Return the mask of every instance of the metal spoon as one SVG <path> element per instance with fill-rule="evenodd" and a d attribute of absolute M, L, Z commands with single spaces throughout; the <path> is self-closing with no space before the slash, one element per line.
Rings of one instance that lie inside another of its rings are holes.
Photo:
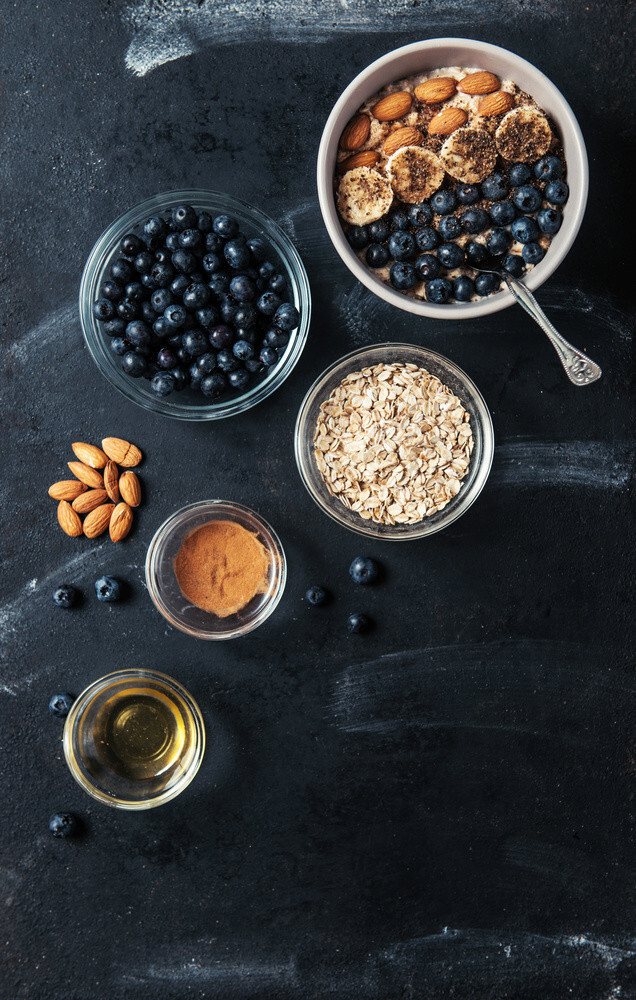
<path fill-rule="evenodd" d="M 474 269 L 496 274 L 505 281 L 508 288 L 517 301 L 535 321 L 548 337 L 556 351 L 568 378 L 574 385 L 581 386 L 588 385 L 600 379 L 602 372 L 600 367 L 566 340 L 555 328 L 541 309 L 534 296 L 522 282 L 505 273 L 479 268 Z"/>

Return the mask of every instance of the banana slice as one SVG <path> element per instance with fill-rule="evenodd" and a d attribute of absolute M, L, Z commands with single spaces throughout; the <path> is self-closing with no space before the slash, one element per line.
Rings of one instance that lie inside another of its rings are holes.
<path fill-rule="evenodd" d="M 390 183 L 374 169 L 365 166 L 353 168 L 345 173 L 339 182 L 337 197 L 337 209 L 342 218 L 348 223 L 355 226 L 363 226 L 380 219 L 390 209 L 393 199 L 393 193 Z"/>
<path fill-rule="evenodd" d="M 482 181 L 486 176 L 492 172 L 497 160 L 497 151 L 491 137 L 488 132 L 484 130 L 467 127 L 458 129 L 447 138 L 440 151 L 440 157 L 447 172 L 455 179 L 462 182 L 472 184 Z"/>
<path fill-rule="evenodd" d="M 439 188 L 444 179 L 444 168 L 438 157 L 430 151 L 417 146 L 405 146 L 396 151 L 387 161 L 387 170 L 393 190 L 401 201 L 410 204 L 417 204 L 429 197 Z"/>
<path fill-rule="evenodd" d="M 503 118 L 495 134 L 495 141 L 499 152 L 506 160 L 514 162 L 531 162 L 537 160 L 547 152 L 550 147 L 552 139 L 551 129 L 545 116 L 536 108 L 529 105 L 523 105 L 508 112 Z"/>

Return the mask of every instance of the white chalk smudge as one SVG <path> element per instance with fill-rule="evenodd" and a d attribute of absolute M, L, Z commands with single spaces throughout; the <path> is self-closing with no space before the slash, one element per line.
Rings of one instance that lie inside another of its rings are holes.
<path fill-rule="evenodd" d="M 220 984 L 227 989 L 250 985 L 258 987 L 292 985 L 296 982 L 296 964 L 294 959 L 282 963 L 273 962 L 265 963 L 221 960 L 200 962 L 194 958 L 177 966 L 151 965 L 145 972 L 127 973 L 122 977 L 123 981 L 140 984 L 155 981 L 180 982 L 197 980 L 208 981 Z"/>
<path fill-rule="evenodd" d="M 620 489 L 625 488 L 633 475 L 636 449 L 632 443 L 627 441 L 615 441 L 611 444 L 596 440 L 551 442 L 519 437 L 504 441 L 496 447 L 490 482 L 500 486 L 569 486 Z"/>
<path fill-rule="evenodd" d="M 31 359 L 32 355 L 46 348 L 56 341 L 63 343 L 70 347 L 74 345 L 80 335 L 78 309 L 77 304 L 64 306 L 50 313 L 39 323 L 9 347 L 9 353 L 12 358 L 20 363 L 24 363 Z"/>

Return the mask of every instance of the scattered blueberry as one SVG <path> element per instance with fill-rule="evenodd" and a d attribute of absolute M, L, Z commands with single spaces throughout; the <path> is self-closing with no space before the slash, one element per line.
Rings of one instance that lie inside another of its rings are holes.
<path fill-rule="evenodd" d="M 560 206 L 566 203 L 569 195 L 569 190 L 568 186 L 564 181 L 556 180 L 547 184 L 544 193 L 545 198 L 550 204 Z M 102 291 L 104 294 L 104 287 Z"/>
<path fill-rule="evenodd" d="M 227 376 L 228 382 L 231 387 L 238 390 L 242 390 L 246 387 L 250 380 L 249 372 L 244 368 L 238 368 L 237 370 L 230 372 Z"/>
<path fill-rule="evenodd" d="M 522 212 L 528 214 L 536 211 L 540 208 L 543 199 L 541 193 L 532 184 L 525 184 L 515 189 L 512 194 L 512 199 L 516 207 Z"/>
<path fill-rule="evenodd" d="M 391 231 L 407 231 L 410 227 L 410 221 L 406 211 L 400 209 L 392 211 L 389 215 L 389 223 Z"/>
<path fill-rule="evenodd" d="M 328 592 L 322 587 L 318 585 L 314 585 L 307 590 L 305 596 L 308 603 L 314 606 L 321 606 L 327 603 L 328 599 Z"/>
<path fill-rule="evenodd" d="M 443 304 L 449 301 L 452 294 L 453 286 L 449 280 L 442 278 L 437 278 L 426 283 L 426 296 L 429 301 L 438 304 Z"/>
<path fill-rule="evenodd" d="M 175 384 L 172 375 L 166 371 L 155 373 L 150 381 L 150 388 L 152 392 L 161 397 L 167 396 L 175 389 Z"/>
<path fill-rule="evenodd" d="M 435 249 L 439 242 L 439 238 L 435 229 L 427 226 L 417 230 L 414 235 L 418 248 L 423 251 L 427 251 Z"/>
<path fill-rule="evenodd" d="M 228 386 L 227 380 L 223 374 L 218 373 L 214 373 L 201 379 L 200 384 L 200 389 L 204 396 L 211 398 L 217 398 L 225 392 Z"/>
<path fill-rule="evenodd" d="M 415 262 L 415 268 L 420 279 L 424 281 L 429 281 L 438 277 L 440 273 L 441 269 L 440 263 L 434 255 L 425 253 L 418 256 Z"/>
<path fill-rule="evenodd" d="M 478 266 L 485 264 L 489 256 L 487 250 L 483 244 L 475 242 L 470 242 L 465 245 L 464 249 L 467 262 Z"/>
<path fill-rule="evenodd" d="M 511 226 L 511 232 L 514 239 L 523 244 L 534 242 L 539 238 L 540 232 L 539 228 L 536 222 L 531 218 L 524 216 L 514 221 Z"/>
<path fill-rule="evenodd" d="M 259 356 L 260 360 L 265 367 L 270 367 L 277 363 L 278 357 L 277 353 L 274 348 L 266 346 L 260 352 Z"/>
<path fill-rule="evenodd" d="M 381 219 L 366 226 L 370 240 L 380 243 L 388 239 L 390 232 L 389 222 L 385 219 Z"/>
<path fill-rule="evenodd" d="M 509 190 L 509 183 L 507 178 L 503 173 L 494 172 L 485 178 L 481 185 L 483 196 L 490 201 L 497 201 L 506 198 Z"/>
<path fill-rule="evenodd" d="M 50 713 L 57 717 L 62 718 L 67 716 L 75 700 L 74 696 L 65 692 L 53 695 L 49 702 L 49 709 Z"/>
<path fill-rule="evenodd" d="M 537 222 L 541 231 L 549 235 L 554 235 L 559 231 L 562 221 L 561 213 L 555 208 L 545 208 L 540 211 L 537 216 Z"/>
<path fill-rule="evenodd" d="M 457 302 L 462 302 L 470 301 L 475 293 L 475 286 L 473 281 L 468 277 L 463 275 L 453 279 L 453 296 Z"/>
<path fill-rule="evenodd" d="M 109 321 L 115 317 L 115 308 L 111 300 L 107 298 L 98 298 L 93 304 L 93 314 L 98 321 L 103 322 Z"/>
<path fill-rule="evenodd" d="M 236 358 L 241 361 L 252 360 L 255 356 L 256 352 L 254 346 L 246 340 L 237 340 L 233 346 L 233 353 Z"/>
<path fill-rule="evenodd" d="M 458 244 L 454 243 L 446 243 L 439 246 L 437 250 L 437 256 L 440 263 L 446 268 L 450 269 L 459 267 L 464 261 L 464 252 Z"/>
<path fill-rule="evenodd" d="M 369 244 L 369 238 L 367 230 L 364 226 L 352 226 L 347 233 L 347 237 L 350 244 L 354 249 L 359 250 L 363 249 Z"/>
<path fill-rule="evenodd" d="M 411 205 L 408 210 L 408 217 L 412 226 L 417 227 L 424 226 L 432 220 L 433 216 L 433 212 L 430 205 L 426 202 L 422 202 L 421 204 Z"/>
<path fill-rule="evenodd" d="M 487 213 L 481 209 L 466 209 L 461 216 L 461 227 L 468 233 L 472 235 L 479 233 L 488 227 L 489 223 L 489 218 Z"/>
<path fill-rule="evenodd" d="M 77 831 L 79 825 L 76 818 L 72 814 L 56 813 L 51 816 L 49 822 L 49 829 L 53 836 L 57 838 L 65 838 L 74 835 Z"/>
<path fill-rule="evenodd" d="M 476 292 L 479 296 L 483 297 L 493 293 L 500 287 L 500 279 L 498 275 L 491 273 L 480 273 L 475 280 L 475 286 Z"/>
<path fill-rule="evenodd" d="M 435 193 L 430 200 L 431 206 L 435 213 L 441 215 L 445 215 L 453 211 L 456 205 L 456 198 L 453 190 L 443 190 Z"/>
<path fill-rule="evenodd" d="M 289 303 L 283 303 L 277 310 L 274 316 L 274 324 L 281 329 L 288 331 L 292 331 L 298 326 L 300 319 L 299 312 L 293 304 Z"/>
<path fill-rule="evenodd" d="M 522 247 L 522 258 L 527 264 L 533 266 L 539 263 L 545 255 L 545 251 L 538 243 L 528 243 Z"/>
<path fill-rule="evenodd" d="M 362 634 L 368 632 L 371 627 L 371 620 L 365 613 L 354 613 L 348 616 L 346 625 L 349 632 L 353 634 Z"/>
<path fill-rule="evenodd" d="M 511 185 L 515 186 L 523 184 L 530 180 L 532 176 L 532 172 L 529 166 L 524 163 L 517 163 L 510 166 L 508 171 L 508 175 Z"/>
<path fill-rule="evenodd" d="M 475 203 L 480 197 L 480 192 L 477 185 L 465 184 L 460 184 L 456 191 L 457 198 L 460 204 L 465 205 L 470 205 Z"/>
<path fill-rule="evenodd" d="M 135 276 L 135 272 L 131 263 L 125 258 L 119 258 L 114 261 L 110 268 L 110 274 L 112 279 L 125 285 L 127 283 L 133 280 Z"/>
<path fill-rule="evenodd" d="M 395 261 L 408 261 L 416 254 L 416 246 L 414 238 L 409 232 L 397 231 L 389 238 L 388 249 L 391 256 Z"/>
<path fill-rule="evenodd" d="M 516 254 L 508 254 L 504 257 L 501 268 L 513 277 L 517 278 L 521 277 L 525 269 L 524 263 L 522 257 Z"/>
<path fill-rule="evenodd" d="M 509 200 L 505 200 L 493 203 L 490 209 L 490 216 L 494 224 L 499 227 L 509 225 L 516 217 L 517 213 L 513 202 Z"/>
<path fill-rule="evenodd" d="M 53 593 L 53 601 L 56 606 L 67 609 L 73 607 L 77 602 L 79 597 L 79 593 L 76 588 L 71 585 L 65 584 L 59 586 Z"/>
<path fill-rule="evenodd" d="M 493 229 L 486 242 L 486 248 L 491 255 L 495 256 L 499 256 L 507 251 L 511 242 L 511 236 L 507 229 L 499 228 Z"/>
<path fill-rule="evenodd" d="M 118 282 L 111 280 L 107 280 L 102 284 L 101 291 L 101 296 L 112 301 L 117 301 L 122 297 L 123 293 L 122 287 Z"/>
<path fill-rule="evenodd" d="M 414 287 L 417 282 L 417 274 L 414 267 L 408 263 L 398 262 L 391 265 L 390 272 L 390 281 L 394 288 L 401 290 L 408 290 Z"/>
<path fill-rule="evenodd" d="M 380 573 L 380 566 L 376 561 L 369 557 L 356 557 L 352 562 L 349 568 L 349 575 L 356 584 L 370 584 L 374 583 L 379 579 Z"/>
<path fill-rule="evenodd" d="M 455 215 L 448 215 L 441 218 L 437 228 L 441 238 L 445 241 L 452 240 L 459 236 L 462 230 L 462 223 Z M 463 213 L 465 217 L 467 213 Z"/>
<path fill-rule="evenodd" d="M 102 576 L 94 583 L 97 599 L 102 602 L 115 602 L 119 600 L 121 595 L 121 584 L 116 578 L 109 576 Z"/>
<path fill-rule="evenodd" d="M 371 243 L 366 250 L 365 258 L 366 262 L 371 268 L 376 269 L 386 266 L 390 258 L 388 249 L 383 245 L 379 243 Z"/>
<path fill-rule="evenodd" d="M 546 181 L 552 181 L 557 180 L 561 177 L 563 170 L 561 161 L 555 155 L 547 155 L 538 161 L 534 167 L 534 174 L 538 179 Z"/>
<path fill-rule="evenodd" d="M 172 221 L 176 229 L 182 230 L 196 226 L 197 221 L 196 213 L 193 207 L 188 205 L 181 205 L 176 207 L 172 211 Z"/>
<path fill-rule="evenodd" d="M 122 356 L 122 368 L 124 372 L 134 378 L 139 378 L 144 374 L 146 367 L 144 358 L 130 349 Z"/>

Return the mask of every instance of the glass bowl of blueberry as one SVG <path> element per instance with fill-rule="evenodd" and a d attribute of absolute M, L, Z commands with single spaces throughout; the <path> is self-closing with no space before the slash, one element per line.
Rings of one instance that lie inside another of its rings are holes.
<path fill-rule="evenodd" d="M 297 362 L 307 338 L 311 309 L 310 290 L 305 268 L 293 244 L 277 224 L 260 211 L 223 193 L 180 189 L 155 196 L 124 213 L 107 228 L 93 248 L 84 269 L 80 290 L 80 315 L 86 344 L 101 373 L 130 400 L 162 415 L 185 420 L 213 420 L 235 415 L 263 401 L 283 383 Z"/>

